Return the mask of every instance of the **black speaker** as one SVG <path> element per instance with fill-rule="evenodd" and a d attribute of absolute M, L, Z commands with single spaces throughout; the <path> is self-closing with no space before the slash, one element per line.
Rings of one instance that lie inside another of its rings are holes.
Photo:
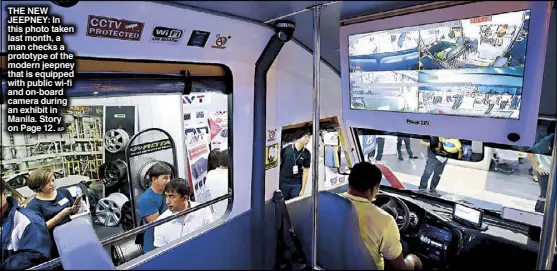
<path fill-rule="evenodd" d="M 67 8 L 75 6 L 79 1 L 71 0 L 54 0 L 50 2 L 54 3 L 56 5 Z"/>

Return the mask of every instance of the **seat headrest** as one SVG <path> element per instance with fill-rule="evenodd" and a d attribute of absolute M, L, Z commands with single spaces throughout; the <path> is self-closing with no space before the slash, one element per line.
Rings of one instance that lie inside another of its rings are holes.
<path fill-rule="evenodd" d="M 81 219 L 76 219 L 55 228 L 53 233 L 55 242 L 59 252 L 62 265 L 65 270 L 114 270 L 116 269 L 110 257 L 101 244 L 92 226 L 87 220 Z"/>
<path fill-rule="evenodd" d="M 327 191 L 321 191 L 319 194 L 319 200 L 318 225 L 317 229 L 318 237 L 317 243 L 318 247 L 318 257 L 317 261 L 319 266 L 326 269 L 349 270 L 375 270 L 376 266 L 361 238 L 358 215 L 350 199 L 340 195 Z M 311 216 L 312 212 L 310 212 L 310 220 L 305 223 L 311 226 Z"/>

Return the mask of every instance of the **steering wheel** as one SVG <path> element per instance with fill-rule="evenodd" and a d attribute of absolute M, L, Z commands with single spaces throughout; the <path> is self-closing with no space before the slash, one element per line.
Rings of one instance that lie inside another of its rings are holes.
<path fill-rule="evenodd" d="M 386 194 L 377 194 L 375 199 L 373 203 L 377 206 L 385 211 L 391 215 L 395 220 L 400 232 L 402 233 L 409 227 L 410 223 L 410 211 L 407 205 L 400 198 Z"/>

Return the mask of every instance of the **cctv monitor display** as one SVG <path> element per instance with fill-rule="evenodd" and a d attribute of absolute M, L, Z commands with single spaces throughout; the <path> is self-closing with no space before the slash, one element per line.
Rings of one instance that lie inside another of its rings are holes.
<path fill-rule="evenodd" d="M 477 141 L 524 146 L 531 146 L 534 142 L 542 89 L 551 11 L 551 3 L 546 1 L 512 1 L 502 5 L 498 2 L 484 1 L 462 4 L 370 20 L 366 17 L 343 21 L 339 30 L 342 92 L 342 112 L 344 124 L 353 127 L 414 134 L 442 136 Z"/>
<path fill-rule="evenodd" d="M 348 35 L 350 80 L 351 109 L 355 109 L 486 117 L 516 119 L 520 118 L 520 109 L 524 71 L 529 33 L 530 10 L 519 11 L 469 18 L 431 24 L 358 34 Z"/>

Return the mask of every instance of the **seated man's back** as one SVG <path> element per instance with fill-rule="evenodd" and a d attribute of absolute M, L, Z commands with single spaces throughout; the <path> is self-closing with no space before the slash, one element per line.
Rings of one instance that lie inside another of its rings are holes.
<path fill-rule="evenodd" d="M 409 255 L 405 259 L 402 252 L 402 245 L 400 241 L 400 235 L 398 227 L 393 217 L 385 211 L 375 205 L 370 201 L 377 195 L 382 177 L 382 174 L 379 168 L 367 162 L 362 162 L 357 164 L 352 168 L 348 179 L 349 183 L 349 187 L 348 192 L 344 193 L 344 196 L 351 201 L 355 208 L 358 216 L 361 238 L 379 270 L 383 270 L 385 266 L 385 259 L 395 269 L 421 269 L 421 261 L 414 255 Z"/>
<path fill-rule="evenodd" d="M 383 210 L 373 204 L 365 198 L 354 196 L 348 193 L 342 195 L 351 200 L 357 212 L 362 240 L 370 253 L 379 270 L 384 270 L 384 259 L 393 259 L 399 256 L 402 252 L 402 246 L 400 243 L 400 235 L 396 224 L 393 217 Z"/>

